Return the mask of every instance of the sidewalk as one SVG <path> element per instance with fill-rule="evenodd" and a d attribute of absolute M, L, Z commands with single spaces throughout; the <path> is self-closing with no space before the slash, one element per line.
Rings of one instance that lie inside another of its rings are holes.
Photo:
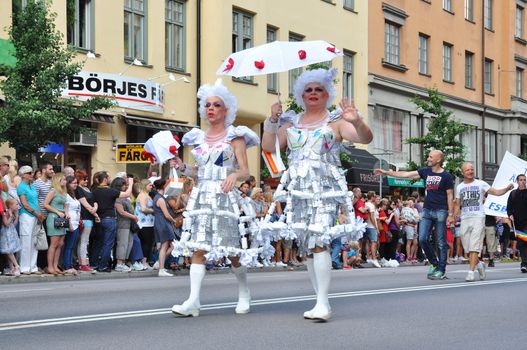
<path fill-rule="evenodd" d="M 76 281 L 93 280 L 118 279 L 145 277 L 157 277 L 158 270 L 151 270 L 149 271 L 135 271 L 127 273 L 122 273 L 113 271 L 110 273 L 98 273 L 94 274 L 88 273 L 81 273 L 77 276 L 68 275 L 58 276 L 48 274 L 34 275 L 22 275 L 18 277 L 0 275 L 0 285 L 5 284 L 31 283 L 46 282 Z M 249 268 L 249 273 L 291 271 L 306 271 L 305 265 L 294 267 L 265 267 L 261 268 L 255 267 Z M 216 268 L 207 270 L 207 274 L 226 274 L 231 272 L 230 268 Z M 190 273 L 188 269 L 183 269 L 178 271 L 168 270 L 169 272 L 174 274 L 174 277 L 181 276 L 186 276 Z M 409 263 L 403 262 L 398 267 L 421 266 L 428 265 L 423 262 L 413 263 Z M 376 268 L 371 264 L 365 263 L 360 265 L 364 268 Z M 452 265 L 467 264 L 469 262 L 457 262 Z"/>

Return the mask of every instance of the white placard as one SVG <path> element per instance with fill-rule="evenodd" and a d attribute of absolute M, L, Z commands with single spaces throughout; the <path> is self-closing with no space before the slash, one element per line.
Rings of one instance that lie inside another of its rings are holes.
<path fill-rule="evenodd" d="M 498 171 L 492 185 L 493 188 L 500 189 L 506 187 L 510 182 L 516 184 L 516 177 L 521 174 L 527 174 L 527 162 L 515 156 L 507 151 L 501 163 Z M 484 205 L 485 210 L 485 214 L 494 216 L 507 217 L 507 201 L 511 190 L 509 192 L 501 196 L 488 195 Z"/>

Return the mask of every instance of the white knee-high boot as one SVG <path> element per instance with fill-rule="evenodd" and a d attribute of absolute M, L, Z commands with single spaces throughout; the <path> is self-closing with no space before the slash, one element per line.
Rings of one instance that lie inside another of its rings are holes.
<path fill-rule="evenodd" d="M 194 317 L 199 316 L 200 302 L 200 291 L 203 279 L 205 275 L 205 265 L 193 263 L 191 264 L 189 276 L 190 276 L 190 293 L 189 297 L 183 304 L 179 305 L 173 305 L 172 312 L 177 315 L 186 316 L 192 316 Z"/>
<path fill-rule="evenodd" d="M 306 258 L 306 264 L 309 277 L 314 290 L 316 295 L 318 292 L 318 288 L 313 263 L 314 259 L 312 258 Z M 312 313 L 313 315 L 314 308 L 304 313 L 304 318 L 308 319 L 312 319 L 313 318 Z"/>
<path fill-rule="evenodd" d="M 239 267 L 232 267 L 232 270 L 235 275 L 238 282 L 239 294 L 238 298 L 238 302 L 235 310 L 236 314 L 247 314 L 250 310 L 250 300 L 251 302 L 250 292 L 247 283 L 247 266 L 241 266 Z"/>
<path fill-rule="evenodd" d="M 328 297 L 330 281 L 331 281 L 331 257 L 329 251 L 327 250 L 319 253 L 314 253 L 313 265 L 317 284 L 317 301 L 312 316 L 313 319 L 322 320 L 329 320 L 332 315 L 331 306 L 330 308 Z"/>

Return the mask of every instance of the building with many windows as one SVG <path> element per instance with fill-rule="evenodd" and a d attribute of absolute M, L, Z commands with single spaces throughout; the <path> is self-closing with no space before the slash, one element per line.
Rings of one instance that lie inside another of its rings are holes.
<path fill-rule="evenodd" d="M 330 63 L 340 71 L 338 84 L 342 94 L 353 97 L 360 109 L 367 110 L 368 46 L 367 33 L 368 7 L 366 2 L 343 0 L 271 0 L 265 1 L 243 0 L 114 0 L 110 1 L 82 0 L 53 0 L 50 9 L 57 14 L 56 23 L 68 44 L 78 51 L 78 59 L 84 62 L 83 70 L 67 92 L 68 96 L 81 96 L 91 89 L 92 94 L 98 93 L 97 85 L 118 96 L 118 106 L 109 111 L 100 111 L 84 122 L 94 133 L 78 136 L 65 145 L 65 153 L 57 158 L 57 166 L 69 165 L 94 171 L 105 169 L 113 173 L 124 170 L 140 175 L 148 164 L 117 163 L 115 150 L 118 144 L 143 143 L 157 131 L 167 129 L 180 135 L 194 127 L 204 127 L 197 114 L 196 91 L 201 84 L 215 82 L 217 69 L 230 53 L 276 40 L 297 41 L 323 39 L 344 50 L 345 56 Z M 237 78 L 223 76 L 224 82 L 238 98 L 239 106 L 236 124 L 245 125 L 260 133 L 261 124 L 270 111 L 270 105 L 280 97 L 284 102 L 301 70 L 297 70 L 265 76 Z M 27 0 L 5 0 L 0 3 L 0 39 L 7 40 L 7 33 L 3 30 L 11 24 L 11 11 L 22 11 Z M 258 176 L 261 163 L 259 150 L 251 149 L 249 154 L 251 174 Z M 120 95 L 120 86 L 127 86 L 127 90 Z M 140 94 L 139 86 L 149 93 Z"/>
<path fill-rule="evenodd" d="M 417 146 L 411 146 L 402 142 L 409 137 L 420 136 L 425 132 L 429 117 L 416 110 L 410 99 L 416 95 L 425 96 L 427 88 L 436 87 L 446 98 L 445 107 L 453 111 L 455 118 L 473 127 L 461 137 L 467 148 L 466 160 L 475 162 L 478 176 L 489 181 L 493 180 L 503 155 L 507 150 L 516 155 L 527 153 L 527 103 L 524 85 L 524 72 L 527 62 L 527 34 L 525 28 L 525 10 L 527 2 L 522 0 L 461 0 L 457 1 L 421 0 L 410 1 L 398 0 L 369 0 L 369 7 L 369 108 L 370 121 L 375 137 L 368 150 L 398 167 L 403 168 L 408 160 L 419 160 L 423 151 Z"/>

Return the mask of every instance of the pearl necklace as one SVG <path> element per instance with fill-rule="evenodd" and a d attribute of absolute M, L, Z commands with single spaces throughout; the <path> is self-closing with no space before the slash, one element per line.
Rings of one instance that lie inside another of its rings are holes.
<path fill-rule="evenodd" d="M 207 132 L 205 135 L 205 141 L 208 143 L 215 143 L 221 140 L 226 136 L 227 132 L 227 129 L 219 134 L 214 136 L 210 136 Z"/>
<path fill-rule="evenodd" d="M 310 128 L 318 126 L 327 119 L 327 114 L 322 118 L 321 119 L 314 121 L 316 122 L 306 123 L 299 123 L 299 126 L 301 126 L 305 128 Z M 302 116 L 303 118 L 303 115 Z"/>

